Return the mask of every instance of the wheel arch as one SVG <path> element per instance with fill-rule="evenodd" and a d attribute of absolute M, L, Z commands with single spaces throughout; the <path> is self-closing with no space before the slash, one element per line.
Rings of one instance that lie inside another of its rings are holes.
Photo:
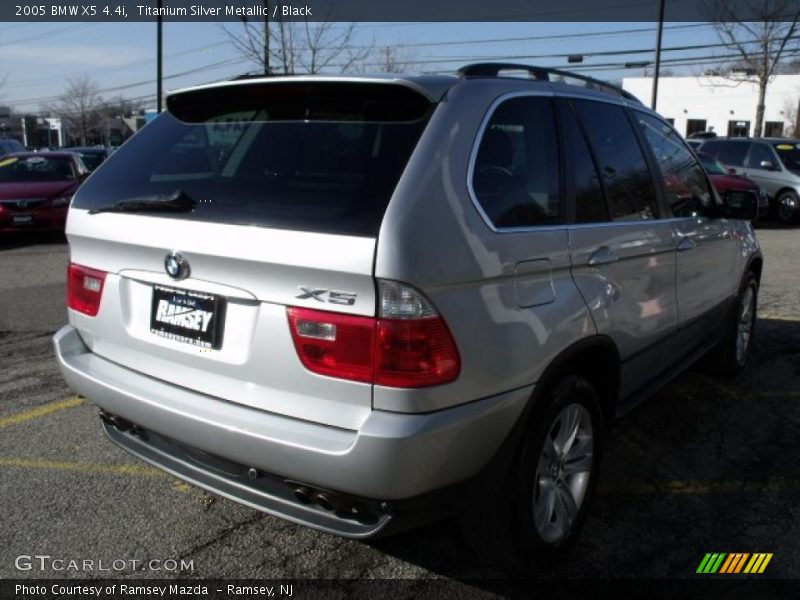
<path fill-rule="evenodd" d="M 746 276 L 748 272 L 753 272 L 755 274 L 757 281 L 760 285 L 761 278 L 763 270 L 763 256 L 759 253 L 755 253 L 749 259 L 744 270 L 743 275 Z"/>
<path fill-rule="evenodd" d="M 547 367 L 537 383 L 532 403 L 537 404 L 564 375 L 572 373 L 580 374 L 592 382 L 600 398 L 606 422 L 614 418 L 619 398 L 621 372 L 619 352 L 612 339 L 604 335 L 596 335 L 580 340 L 563 350 Z"/>

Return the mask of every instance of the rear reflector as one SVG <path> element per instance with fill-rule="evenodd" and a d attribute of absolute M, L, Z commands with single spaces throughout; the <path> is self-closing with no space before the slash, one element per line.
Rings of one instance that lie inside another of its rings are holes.
<path fill-rule="evenodd" d="M 108 273 L 79 265 L 70 262 L 68 270 L 67 303 L 69 308 L 92 317 L 98 314 L 105 278 Z"/>
<path fill-rule="evenodd" d="M 380 282 L 379 289 L 383 298 L 380 318 L 361 317 L 303 308 L 288 308 L 288 317 L 295 346 L 302 364 L 310 371 L 328 376 L 392 387 L 411 388 L 439 385 L 456 380 L 460 371 L 460 356 L 447 325 L 424 296 L 414 288 L 394 282 Z M 400 318 L 387 318 L 387 313 L 395 315 Z"/>

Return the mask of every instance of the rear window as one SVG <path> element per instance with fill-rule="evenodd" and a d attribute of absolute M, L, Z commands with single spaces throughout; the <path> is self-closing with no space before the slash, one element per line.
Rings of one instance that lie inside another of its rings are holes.
<path fill-rule="evenodd" d="M 131 139 L 84 184 L 72 207 L 91 210 L 133 198 L 182 192 L 198 202 L 194 210 L 182 213 L 147 213 L 153 216 L 372 237 L 376 235 L 391 195 L 428 120 L 434 105 L 420 94 L 402 85 L 390 84 L 326 82 L 250 83 L 185 93 L 168 99 L 168 110 Z"/>

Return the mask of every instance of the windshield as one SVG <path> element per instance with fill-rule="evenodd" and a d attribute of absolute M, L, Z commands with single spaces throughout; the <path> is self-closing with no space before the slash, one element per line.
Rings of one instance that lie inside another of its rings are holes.
<path fill-rule="evenodd" d="M 209 221 L 366 236 L 376 235 L 390 197 L 430 115 L 431 103 L 406 87 L 383 85 L 334 87 L 323 84 L 292 86 L 273 84 L 223 97 L 217 95 L 199 96 L 172 103 L 170 108 L 129 141 L 84 184 L 72 207 L 91 210 L 137 197 L 170 194 L 179 189 L 198 202 L 194 210 L 180 213 L 158 213 L 158 217 Z"/>
<path fill-rule="evenodd" d="M 800 171 L 800 143 L 793 141 L 789 142 L 780 142 L 773 145 L 785 167 L 790 170 L 795 171 Z"/>
<path fill-rule="evenodd" d="M 698 157 L 702 165 L 709 174 L 724 175 L 729 175 L 723 164 L 713 157 L 707 154 L 699 153 Z"/>
<path fill-rule="evenodd" d="M 25 182 L 43 182 L 69 180 L 75 180 L 75 174 L 70 159 L 65 157 L 28 156 L 30 157 L 8 157 L 0 160 L 0 183 Z"/>

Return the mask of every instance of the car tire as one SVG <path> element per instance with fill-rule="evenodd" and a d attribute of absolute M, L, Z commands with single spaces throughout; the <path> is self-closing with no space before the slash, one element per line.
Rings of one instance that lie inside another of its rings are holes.
<path fill-rule="evenodd" d="M 789 190 L 782 193 L 776 198 L 775 205 L 775 210 L 778 221 L 784 224 L 790 224 L 796 222 L 800 216 L 800 196 L 794 191 Z"/>
<path fill-rule="evenodd" d="M 749 271 L 742 282 L 733 307 L 725 325 L 725 329 L 722 340 L 709 352 L 706 358 L 707 370 L 714 375 L 726 378 L 734 378 L 742 372 L 748 363 L 752 350 L 756 323 L 758 292 L 758 279 L 753 272 Z"/>
<path fill-rule="evenodd" d="M 594 494 L 602 455 L 605 427 L 599 397 L 592 383 L 582 375 L 568 374 L 560 377 L 540 398 L 503 484 L 484 508 L 464 516 L 463 523 L 465 535 L 476 552 L 518 574 L 529 574 L 563 559 L 572 547 L 585 520 Z"/>

